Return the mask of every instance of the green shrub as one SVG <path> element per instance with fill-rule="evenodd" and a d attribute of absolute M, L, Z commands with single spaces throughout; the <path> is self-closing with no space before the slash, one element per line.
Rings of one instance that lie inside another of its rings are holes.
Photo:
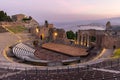
<path fill-rule="evenodd" d="M 75 33 L 74 32 L 70 30 L 71 31 L 67 31 L 66 34 L 68 39 L 73 39 L 74 41 L 75 37 Z"/>
<path fill-rule="evenodd" d="M 22 26 L 15 26 L 13 27 L 7 27 L 8 29 L 14 33 L 18 33 L 22 32 L 26 30 L 26 28 Z"/>
<path fill-rule="evenodd" d="M 116 49 L 114 53 L 114 57 L 120 57 L 120 49 Z"/>

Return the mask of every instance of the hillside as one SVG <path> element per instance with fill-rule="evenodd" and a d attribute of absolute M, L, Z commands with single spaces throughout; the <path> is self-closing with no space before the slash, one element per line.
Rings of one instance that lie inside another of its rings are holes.
<path fill-rule="evenodd" d="M 3 26 L 4 26 L 11 29 L 13 30 L 12 26 L 13 27 L 15 27 L 19 26 L 24 27 L 28 29 L 31 27 L 38 27 L 39 25 L 39 24 L 35 19 L 30 16 L 23 14 L 17 14 L 10 16 L 8 16 L 6 12 L 2 11 L 0 11 L 0 25 Z M 10 27 L 11 27 L 12 28 L 10 28 Z"/>

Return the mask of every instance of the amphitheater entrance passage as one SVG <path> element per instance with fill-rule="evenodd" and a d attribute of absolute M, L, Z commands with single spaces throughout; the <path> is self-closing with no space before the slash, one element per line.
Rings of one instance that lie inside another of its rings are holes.
<path fill-rule="evenodd" d="M 116 49 L 116 47 L 117 46 L 113 45 L 113 49 Z"/>
<path fill-rule="evenodd" d="M 55 31 L 53 37 L 54 39 L 55 41 L 58 35 L 57 31 L 56 33 Z"/>
<path fill-rule="evenodd" d="M 96 42 L 96 37 L 95 36 L 91 36 L 91 42 Z"/>
<path fill-rule="evenodd" d="M 40 37 L 41 41 L 42 39 L 42 34 Z"/>
<path fill-rule="evenodd" d="M 44 34 L 42 34 L 41 36 L 40 34 L 40 39 L 43 40 L 44 38 Z"/>

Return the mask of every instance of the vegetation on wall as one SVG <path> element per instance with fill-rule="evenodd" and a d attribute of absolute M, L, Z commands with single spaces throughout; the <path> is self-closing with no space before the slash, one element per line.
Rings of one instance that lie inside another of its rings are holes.
<path fill-rule="evenodd" d="M 8 21 L 9 22 L 13 20 L 9 17 L 11 16 L 8 16 L 6 12 L 2 11 L 0 11 L 0 21 Z"/>
<path fill-rule="evenodd" d="M 94 36 L 91 37 L 91 42 L 95 42 L 96 41 L 96 37 Z"/>
<path fill-rule="evenodd" d="M 25 21 L 29 21 L 33 18 L 30 16 L 28 18 L 24 18 L 21 20 Z"/>
<path fill-rule="evenodd" d="M 26 28 L 22 26 L 13 26 L 11 27 L 6 27 L 6 28 L 14 33 L 18 33 L 22 32 L 26 30 Z"/>
<path fill-rule="evenodd" d="M 118 58 L 119 56 L 120 58 L 120 49 L 116 49 L 114 53 L 114 57 Z"/>

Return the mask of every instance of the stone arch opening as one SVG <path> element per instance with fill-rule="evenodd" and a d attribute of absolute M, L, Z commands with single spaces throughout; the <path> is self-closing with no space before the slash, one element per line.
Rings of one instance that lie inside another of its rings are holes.
<path fill-rule="evenodd" d="M 40 34 L 40 39 L 43 40 L 44 38 L 44 34 L 42 34 L 41 36 Z"/>
<path fill-rule="evenodd" d="M 96 42 L 96 37 L 95 36 L 91 36 L 91 42 Z"/>

